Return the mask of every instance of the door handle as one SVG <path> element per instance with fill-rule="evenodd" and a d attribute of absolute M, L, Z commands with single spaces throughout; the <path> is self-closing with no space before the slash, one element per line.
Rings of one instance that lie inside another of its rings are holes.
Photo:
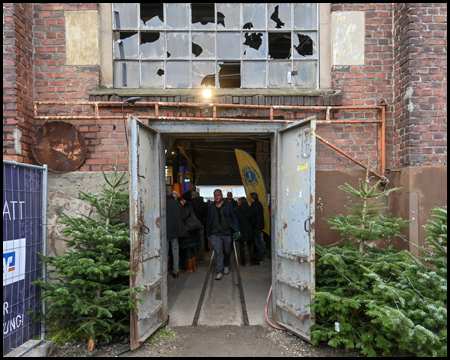
<path fill-rule="evenodd" d="M 311 217 L 309 217 L 305 220 L 304 224 L 304 228 L 305 232 L 306 232 L 310 233 L 311 229 L 310 228 L 311 227 L 310 223 Z M 309 230 L 308 230 L 306 225 L 307 223 L 308 222 L 309 222 Z"/>

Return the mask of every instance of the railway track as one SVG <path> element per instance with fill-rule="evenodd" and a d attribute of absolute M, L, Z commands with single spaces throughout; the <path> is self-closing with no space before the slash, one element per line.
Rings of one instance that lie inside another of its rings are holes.
<path fill-rule="evenodd" d="M 192 324 L 194 326 L 198 325 L 202 310 L 205 306 L 205 299 L 208 293 L 212 293 L 217 286 L 219 282 L 213 280 L 213 273 L 212 269 L 214 261 L 215 255 L 214 249 L 213 250 L 208 269 L 205 276 L 201 292 Z M 237 253 L 235 241 L 233 241 L 233 248 L 234 252 L 235 262 L 234 266 L 230 266 L 230 275 L 235 275 L 231 272 L 236 272 L 238 283 L 237 285 L 239 289 L 239 299 L 241 306 L 241 312 L 243 325 L 249 325 L 249 323 L 245 299 L 243 285 L 240 272 L 240 267 L 238 258 Z"/>

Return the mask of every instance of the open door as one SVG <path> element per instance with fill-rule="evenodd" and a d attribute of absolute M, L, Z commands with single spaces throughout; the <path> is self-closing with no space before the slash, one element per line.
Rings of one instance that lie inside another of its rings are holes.
<path fill-rule="evenodd" d="M 297 123 L 291 124 L 279 130 L 276 137 L 276 177 L 277 189 L 273 207 L 273 211 L 275 215 L 273 236 L 275 236 L 272 284 L 273 288 L 273 316 L 278 323 L 306 340 L 311 341 L 310 328 L 315 322 L 315 315 L 307 305 L 311 303 L 312 297 L 311 292 L 315 291 L 315 242 L 314 235 L 315 213 L 315 118 L 309 118 Z"/>
<path fill-rule="evenodd" d="M 164 172 L 164 144 L 162 136 L 159 132 L 144 124 L 138 119 L 133 116 L 128 116 L 130 193 L 130 268 L 135 274 L 130 277 L 130 286 L 142 285 L 145 289 L 137 297 L 144 299 L 143 303 L 137 303 L 138 311 L 131 311 L 131 350 L 135 349 L 166 322 L 168 312 L 167 289 L 167 250 L 165 217 L 162 216 L 165 203 Z"/>

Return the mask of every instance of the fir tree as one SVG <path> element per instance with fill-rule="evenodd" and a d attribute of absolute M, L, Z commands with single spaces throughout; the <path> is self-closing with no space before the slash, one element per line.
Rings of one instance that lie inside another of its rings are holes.
<path fill-rule="evenodd" d="M 130 308 L 136 309 L 135 298 L 142 289 L 139 287 L 129 288 L 130 265 L 130 242 L 128 225 L 120 221 L 120 215 L 128 209 L 129 200 L 127 190 L 123 187 L 128 183 L 124 179 L 125 173 L 119 175 L 116 169 L 108 175 L 102 170 L 106 185 L 102 185 L 101 195 L 80 191 L 80 197 L 90 203 L 98 214 L 98 221 L 86 216 L 76 217 L 64 215 L 61 223 L 67 225 L 61 234 L 68 238 L 63 239 L 67 244 L 69 250 L 59 257 L 43 256 L 43 261 L 46 265 L 51 282 L 44 283 L 40 280 L 34 283 L 43 289 L 42 298 L 49 305 L 46 316 L 46 323 L 53 326 L 58 330 L 67 331 L 68 339 L 97 339 L 101 336 L 108 341 L 117 333 L 129 332 Z"/>
<path fill-rule="evenodd" d="M 400 229 L 407 226 L 408 222 L 398 218 L 393 218 L 390 213 L 383 217 L 382 212 L 387 209 L 383 202 L 377 199 L 387 196 L 391 193 L 400 189 L 398 187 L 379 192 L 377 192 L 383 180 L 379 180 L 374 186 L 370 187 L 369 170 L 369 165 L 367 168 L 365 180 L 359 179 L 359 191 L 346 183 L 338 188 L 361 201 L 355 204 L 349 203 L 348 208 L 353 212 L 349 215 L 335 215 L 327 221 L 333 225 L 332 229 L 340 231 L 343 237 L 350 241 L 355 241 L 359 243 L 360 253 L 364 252 L 365 244 L 369 241 L 386 240 L 393 236 L 400 234 Z"/>
<path fill-rule="evenodd" d="M 380 352 L 385 356 L 391 356 L 393 350 L 420 356 L 447 356 L 447 258 L 446 245 L 447 213 L 446 208 L 432 210 L 439 219 L 430 221 L 425 227 L 430 234 L 425 240 L 430 246 L 422 251 L 427 256 L 421 259 L 435 265 L 435 270 L 423 263 L 407 250 L 396 251 L 390 245 L 386 249 L 364 246 L 365 241 L 378 239 L 372 234 L 377 233 L 383 238 L 388 234 L 396 234 L 399 228 L 406 224 L 403 220 L 379 216 L 374 212 L 369 212 L 369 204 L 363 201 L 367 198 L 381 195 L 373 193 L 360 182 L 360 192 L 356 191 L 347 184 L 341 189 L 363 200 L 362 206 L 357 206 L 350 219 L 341 215 L 334 217 L 328 221 L 344 234 L 348 240 L 343 246 L 326 249 L 316 244 L 316 252 L 320 255 L 316 273 L 316 289 L 314 301 L 311 307 L 316 313 L 316 324 L 311 329 L 314 345 L 324 341 L 333 347 L 359 348 L 364 355 L 377 356 Z M 387 229 L 382 231 L 381 227 L 387 223 Z M 370 226 L 367 221 L 374 223 Z"/>

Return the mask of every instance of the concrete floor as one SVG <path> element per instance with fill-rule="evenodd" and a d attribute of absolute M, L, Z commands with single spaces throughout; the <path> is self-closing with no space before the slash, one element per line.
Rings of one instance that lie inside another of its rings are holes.
<path fill-rule="evenodd" d="M 244 325 L 243 313 L 241 304 L 235 255 L 232 250 L 230 265 L 230 275 L 224 275 L 221 281 L 214 280 L 216 273 L 214 259 L 212 265 L 200 315 L 198 319 L 198 325 L 216 326 L 221 325 Z M 212 250 L 205 254 L 205 261 L 197 264 L 197 272 L 191 275 L 181 274 L 178 279 L 174 279 L 169 275 L 168 285 L 169 321 L 170 326 L 191 326 L 196 312 L 206 274 L 209 268 Z M 243 287 L 249 325 L 268 325 L 265 316 L 265 307 L 272 280 L 271 261 L 265 255 L 263 264 L 256 266 L 249 266 L 248 252 L 246 252 L 247 260 L 247 267 L 240 266 L 240 271 Z M 269 306 L 269 317 L 271 317 L 271 300 Z"/>

